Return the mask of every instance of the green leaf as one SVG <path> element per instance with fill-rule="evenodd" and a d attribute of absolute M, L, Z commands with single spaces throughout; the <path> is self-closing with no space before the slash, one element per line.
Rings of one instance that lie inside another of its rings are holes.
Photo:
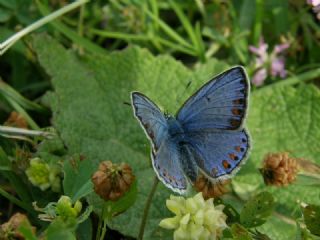
<path fill-rule="evenodd" d="M 106 217 L 113 216 L 120 213 L 125 211 L 130 207 L 133 205 L 136 200 L 137 192 L 137 181 L 134 181 L 134 182 L 131 186 L 128 192 L 126 192 L 124 196 L 122 196 L 119 200 L 115 201 L 108 201 L 106 204 L 107 211 L 106 212 L 104 218 Z"/>
<path fill-rule="evenodd" d="M 12 169 L 12 164 L 10 160 L 1 146 L 0 147 L 0 171 L 11 171 Z"/>
<path fill-rule="evenodd" d="M 36 240 L 38 239 L 35 235 L 33 231 L 32 227 L 29 223 L 25 223 L 25 221 L 19 228 L 18 230 L 20 234 L 24 237 L 25 240 Z"/>
<path fill-rule="evenodd" d="M 247 230 L 248 229 L 246 229 L 241 225 L 236 223 L 231 225 L 231 230 L 233 237 L 234 240 L 252 240 L 252 238 Z"/>
<path fill-rule="evenodd" d="M 137 194 L 137 181 L 135 181 L 130 188 L 130 190 L 124 194 L 121 198 L 116 201 L 106 201 L 101 198 L 95 193 L 94 192 L 89 195 L 87 199 L 90 205 L 93 206 L 94 211 L 95 211 L 100 217 L 103 211 L 103 215 L 102 218 L 105 219 L 111 219 L 112 216 L 115 216 L 125 211 L 130 207 L 133 205 L 136 200 Z"/>
<path fill-rule="evenodd" d="M 91 181 L 91 176 L 94 170 L 91 162 L 85 159 L 80 161 L 79 157 L 74 157 L 71 159 L 64 161 L 64 174 L 65 172 L 63 183 L 64 194 L 70 197 L 72 199 L 73 203 L 83 197 L 87 196 L 89 194 L 93 191 L 93 185 Z"/>
<path fill-rule="evenodd" d="M 81 60 L 71 51 L 67 51 L 53 40 L 45 36 L 37 36 L 34 42 L 34 47 L 37 52 L 41 65 L 52 78 L 52 83 L 55 89 L 53 105 L 53 122 L 70 153 L 84 155 L 89 168 L 94 169 L 100 161 L 109 160 L 116 163 L 125 162 L 131 166 L 136 177 L 138 190 L 137 199 L 132 207 L 112 220 L 109 226 L 128 236 L 137 237 L 144 207 L 155 174 L 149 161 L 150 151 L 149 143 L 142 130 L 133 115 L 132 108 L 123 103 L 130 102 L 130 92 L 134 90 L 141 91 L 165 109 L 174 114 L 186 98 L 212 76 L 226 69 L 227 65 L 214 59 L 209 61 L 207 65 L 201 65 L 193 72 L 169 56 L 154 57 L 146 50 L 134 47 L 107 55 L 87 55 Z M 170 215 L 165 206 L 165 201 L 171 192 L 161 184 L 159 184 L 150 208 L 144 239 L 157 239 L 168 236 L 167 232 L 158 226 L 159 222 Z M 76 182 L 86 181 L 73 173 L 67 182 L 70 190 L 73 183 L 79 185 L 76 189 L 83 185 Z M 89 169 L 85 179 L 89 179 Z M 191 86 L 187 87 L 191 80 Z"/>
<path fill-rule="evenodd" d="M 256 1 L 248 0 L 243 0 L 242 3 L 239 15 L 239 25 L 241 29 L 251 29 L 251 28 L 253 24 L 254 16 L 255 15 L 251 13 L 255 13 L 256 5 Z"/>
<path fill-rule="evenodd" d="M 308 229 L 313 234 L 317 236 L 320 236 L 320 224 L 319 226 L 320 220 L 320 206 L 318 205 L 314 205 L 310 204 L 312 205 L 307 205 L 307 206 L 303 208 L 303 214 L 305 223 Z"/>
<path fill-rule="evenodd" d="M 77 240 L 91 240 L 93 236 L 92 226 L 92 222 L 90 218 L 89 218 L 85 220 L 85 221 L 78 225 L 76 234 L 77 236 Z"/>
<path fill-rule="evenodd" d="M 1 8 L 0 6 L 0 23 L 4 23 L 9 20 L 12 15 L 11 11 L 4 8 Z"/>
<path fill-rule="evenodd" d="M 263 224 L 266 220 L 266 218 L 270 216 L 273 210 L 274 206 L 274 200 L 271 194 L 267 192 L 263 192 L 261 193 L 260 193 L 256 196 L 250 199 L 244 206 L 240 214 L 240 221 L 243 226 L 250 228 L 259 226 Z"/>
<path fill-rule="evenodd" d="M 68 228 L 65 224 L 64 222 L 56 220 L 50 224 L 46 231 L 46 239 L 49 240 L 55 240 L 59 239 L 70 240 L 76 240 L 76 239 L 73 228 Z"/>
<path fill-rule="evenodd" d="M 61 139 L 60 139 L 57 135 L 52 138 L 48 139 L 48 138 L 43 140 L 37 147 L 37 152 L 44 152 L 54 154 L 60 156 L 64 155 L 66 152 L 64 145 Z"/>

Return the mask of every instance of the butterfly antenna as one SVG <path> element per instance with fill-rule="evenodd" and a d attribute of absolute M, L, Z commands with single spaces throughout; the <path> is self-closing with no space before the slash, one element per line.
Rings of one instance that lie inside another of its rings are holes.
<path fill-rule="evenodd" d="M 186 85 L 183 91 L 179 94 L 178 95 L 176 99 L 177 102 L 180 102 L 182 96 L 185 95 L 185 94 L 190 86 L 192 82 L 190 79 L 189 81 Z"/>

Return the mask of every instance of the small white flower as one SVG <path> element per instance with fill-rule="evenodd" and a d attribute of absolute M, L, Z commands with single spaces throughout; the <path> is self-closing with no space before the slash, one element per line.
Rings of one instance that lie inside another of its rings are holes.
<path fill-rule="evenodd" d="M 182 239 L 187 240 L 213 240 L 222 235 L 223 230 L 227 227 L 226 220 L 227 216 L 223 212 L 224 205 L 219 205 L 215 207 L 213 203 L 213 199 L 208 199 L 206 202 L 203 198 L 202 193 L 198 193 L 198 194 L 191 198 L 186 199 L 182 197 L 170 196 L 170 199 L 165 202 L 169 210 L 177 216 L 171 218 L 167 218 L 162 220 L 159 225 L 164 228 L 169 229 L 175 229 L 173 236 L 174 236 L 174 240 L 178 240 Z"/>

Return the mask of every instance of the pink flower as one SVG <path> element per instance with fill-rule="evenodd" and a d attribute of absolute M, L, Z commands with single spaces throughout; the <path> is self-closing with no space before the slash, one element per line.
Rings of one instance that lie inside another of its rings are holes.
<path fill-rule="evenodd" d="M 320 5 L 320 0 L 307 0 L 307 4 L 311 5 L 315 7 L 319 5 Z"/>
<path fill-rule="evenodd" d="M 282 78 L 286 78 L 285 61 L 283 57 L 278 57 L 274 59 L 271 64 L 271 74 L 273 77 L 280 76 Z"/>
<path fill-rule="evenodd" d="M 267 50 L 268 48 L 268 44 L 265 43 L 263 38 L 261 38 L 259 42 L 259 47 L 249 46 L 249 50 L 253 53 L 257 55 L 256 62 L 256 68 L 258 68 L 262 66 L 267 60 L 268 56 Z"/>
<path fill-rule="evenodd" d="M 314 13 L 316 14 L 318 20 L 320 20 L 320 0 L 307 0 L 307 4 L 311 5 Z"/>
<path fill-rule="evenodd" d="M 263 85 L 264 82 L 267 77 L 267 72 L 266 68 L 262 68 L 257 71 L 256 72 L 252 78 L 252 82 L 255 86 L 259 86 Z"/>
<path fill-rule="evenodd" d="M 268 46 L 261 37 L 258 47 L 249 46 L 249 50 L 256 55 L 255 64 L 255 73 L 252 79 L 252 83 L 257 86 L 262 86 L 266 78 L 270 75 L 273 77 L 277 77 L 278 76 L 282 78 L 286 77 L 285 63 L 285 59 L 283 55 L 284 51 L 290 47 L 289 43 L 286 43 L 275 45 L 270 55 L 267 51 L 268 50 Z"/>

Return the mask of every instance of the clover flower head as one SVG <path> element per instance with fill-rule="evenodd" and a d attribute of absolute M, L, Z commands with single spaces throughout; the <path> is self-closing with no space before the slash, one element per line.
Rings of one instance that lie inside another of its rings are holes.
<path fill-rule="evenodd" d="M 207 177 L 202 174 L 199 174 L 194 184 L 194 188 L 195 188 L 197 192 L 202 192 L 204 199 L 219 197 L 228 192 L 228 190 L 227 185 L 232 181 L 230 180 L 226 180 L 214 183 L 210 181 Z"/>
<path fill-rule="evenodd" d="M 131 167 L 127 164 L 123 163 L 119 164 L 115 164 L 110 161 L 104 161 L 100 163 L 97 171 L 93 175 L 91 179 L 94 185 L 94 190 L 102 199 L 107 200 L 115 201 L 122 197 L 130 188 L 134 181 L 135 177 L 132 172 Z"/>
<path fill-rule="evenodd" d="M 4 124 L 6 126 L 21 128 L 25 128 L 26 129 L 28 128 L 28 124 L 26 120 L 20 113 L 14 111 L 10 113 L 10 115 Z"/>
<path fill-rule="evenodd" d="M 58 167 L 54 165 L 50 165 L 44 162 L 42 159 L 38 158 L 34 158 L 30 160 L 30 165 L 26 170 L 26 174 L 29 180 L 33 185 L 39 187 L 43 192 L 51 187 L 53 191 L 58 192 L 60 191 L 60 184 L 61 178 L 60 180 L 61 169 Z"/>
<path fill-rule="evenodd" d="M 11 218 L 6 222 L 0 225 L 0 239 L 25 239 L 23 235 L 21 234 L 19 230 L 21 226 L 27 227 L 31 229 L 31 230 L 34 235 L 36 231 L 36 228 L 31 225 L 27 216 L 23 214 L 18 212 L 11 216 Z"/>
<path fill-rule="evenodd" d="M 298 173 L 298 164 L 297 159 L 288 156 L 290 155 L 286 152 L 282 152 L 284 153 L 271 153 L 267 155 L 266 156 L 263 163 L 263 167 L 261 170 L 262 176 L 263 174 L 264 181 L 266 185 L 285 186 L 295 181 L 297 173 Z"/>
<path fill-rule="evenodd" d="M 224 205 L 214 206 L 213 199 L 204 200 L 202 193 L 197 193 L 194 197 L 185 199 L 184 197 L 178 196 L 171 196 L 166 202 L 167 208 L 177 216 L 171 218 L 167 218 L 162 220 L 159 225 L 164 228 L 169 229 L 175 229 L 174 234 L 174 240 L 180 240 L 197 239 L 201 240 L 214 239 L 222 235 L 222 231 L 227 227 L 226 220 L 227 216 L 223 212 Z"/>

